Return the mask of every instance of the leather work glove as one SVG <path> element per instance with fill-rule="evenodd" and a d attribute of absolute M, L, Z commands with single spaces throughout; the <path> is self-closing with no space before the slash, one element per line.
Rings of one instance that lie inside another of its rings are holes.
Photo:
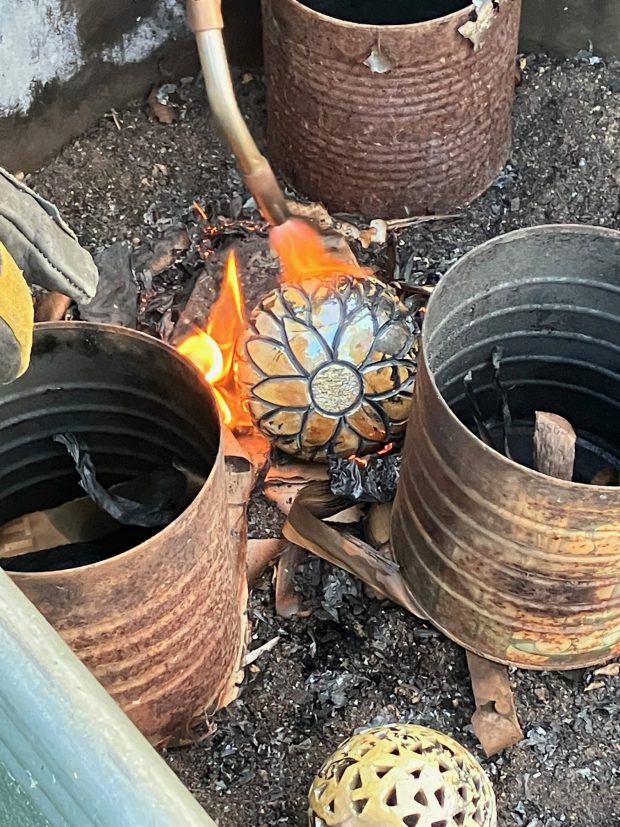
<path fill-rule="evenodd" d="M 98 280 L 98 273 L 92 258 L 80 245 L 73 231 L 65 224 L 56 208 L 0 167 L 0 384 L 9 383 L 24 373 L 29 364 L 32 341 L 34 318 L 33 302 L 28 283 L 62 293 L 81 303 L 87 303 L 95 296 Z"/>

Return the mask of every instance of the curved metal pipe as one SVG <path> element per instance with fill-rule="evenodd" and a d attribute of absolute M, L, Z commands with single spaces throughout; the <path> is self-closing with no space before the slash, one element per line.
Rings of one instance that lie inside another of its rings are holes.
<path fill-rule="evenodd" d="M 282 191 L 268 161 L 260 152 L 239 109 L 234 90 L 222 34 L 223 22 L 221 11 L 221 0 L 187 0 L 187 17 L 189 25 L 195 34 L 209 102 L 218 126 L 236 158 L 246 186 L 254 197 L 261 212 L 267 221 L 273 225 L 281 224 L 291 217 Z"/>

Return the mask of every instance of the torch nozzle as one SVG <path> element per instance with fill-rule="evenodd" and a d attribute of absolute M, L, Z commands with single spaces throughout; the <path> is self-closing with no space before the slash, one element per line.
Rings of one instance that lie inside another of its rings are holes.
<path fill-rule="evenodd" d="M 195 34 L 208 97 L 211 109 L 224 138 L 235 156 L 244 180 L 265 219 L 272 225 L 283 224 L 290 216 L 284 195 L 268 161 L 259 150 L 239 109 L 233 86 L 222 33 L 223 25 L 220 0 L 187 0 L 187 20 Z"/>

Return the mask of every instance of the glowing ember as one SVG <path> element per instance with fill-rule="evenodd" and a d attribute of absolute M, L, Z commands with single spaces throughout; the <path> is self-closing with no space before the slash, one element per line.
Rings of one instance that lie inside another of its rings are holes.
<path fill-rule="evenodd" d="M 283 224 L 272 229 L 270 236 L 271 244 L 281 263 L 281 278 L 283 282 L 297 284 L 311 278 L 317 278 L 321 280 L 328 280 L 334 277 L 345 275 L 362 278 L 367 273 L 357 263 L 345 261 L 334 253 L 327 250 L 321 235 L 306 222 L 300 219 L 290 219 Z"/>
<path fill-rule="evenodd" d="M 200 330 L 191 335 L 178 346 L 179 353 L 189 360 L 203 375 L 206 381 L 211 385 L 225 423 L 241 427 L 251 426 L 250 416 L 243 407 L 233 374 L 233 361 L 236 341 L 244 329 L 246 323 L 242 290 L 238 275 L 237 261 L 233 251 L 228 258 L 224 277 L 219 295 L 211 311 L 205 332 Z"/>
<path fill-rule="evenodd" d="M 352 455 L 349 459 L 354 462 L 358 465 L 362 467 L 366 467 L 369 462 L 369 457 L 361 457 L 357 455 Z M 375 453 L 374 456 L 382 456 L 387 454 L 391 452 L 394 448 L 394 442 L 389 442 L 380 450 Z"/>

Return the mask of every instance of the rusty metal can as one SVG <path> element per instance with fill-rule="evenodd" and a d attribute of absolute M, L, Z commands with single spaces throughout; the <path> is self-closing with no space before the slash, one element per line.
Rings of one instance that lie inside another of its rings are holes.
<path fill-rule="evenodd" d="M 90 449 L 102 483 L 134 478 L 176 460 L 187 461 L 206 481 L 194 499 L 178 518 L 134 547 L 96 563 L 62 570 L 9 574 L 141 730 L 155 744 L 179 742 L 191 736 L 191 728 L 226 697 L 238 665 L 245 629 L 243 614 L 246 589 L 244 566 L 240 566 L 228 526 L 222 431 L 213 394 L 192 367 L 171 348 L 146 335 L 113 326 L 82 323 L 49 323 L 36 326 L 30 370 L 19 381 L 0 389 L 0 525 L 32 511 L 55 507 L 80 495 L 75 470 L 65 451 L 51 439 L 56 433 L 77 432 Z"/>
<path fill-rule="evenodd" d="M 490 241 L 465 256 L 446 274 L 430 300 L 422 334 L 422 349 L 392 523 L 393 550 L 420 610 L 441 630 L 471 651 L 496 661 L 533 669 L 568 669 L 600 663 L 620 654 L 620 486 L 588 484 L 608 468 L 620 469 L 620 232 L 587 226 L 548 226 L 518 231 Z M 558 480 L 533 470 L 534 411 L 546 411 L 568 418 L 578 435 L 573 481 Z M 463 379 L 471 371 L 479 410 L 491 425 L 490 436 L 501 447 L 501 404 L 489 359 L 495 347 L 502 348 L 502 379 L 512 416 L 509 432 L 509 458 L 486 444 L 475 434 L 474 414 Z"/>
<path fill-rule="evenodd" d="M 314 9 L 351 8 L 356 4 L 313 0 L 263 0 L 264 46 L 267 88 L 269 153 L 275 165 L 286 180 L 306 196 L 324 202 L 329 209 L 387 218 L 417 214 L 450 212 L 473 200 L 490 186 L 509 157 L 511 142 L 511 120 L 521 0 L 486 0 L 481 8 L 456 0 L 439 4 L 447 13 L 435 19 L 389 26 L 350 20 L 408 21 L 417 3 L 367 3 L 374 10 L 368 17 L 351 15 L 341 20 Z M 403 18 L 395 15 L 391 6 L 406 8 Z"/>

